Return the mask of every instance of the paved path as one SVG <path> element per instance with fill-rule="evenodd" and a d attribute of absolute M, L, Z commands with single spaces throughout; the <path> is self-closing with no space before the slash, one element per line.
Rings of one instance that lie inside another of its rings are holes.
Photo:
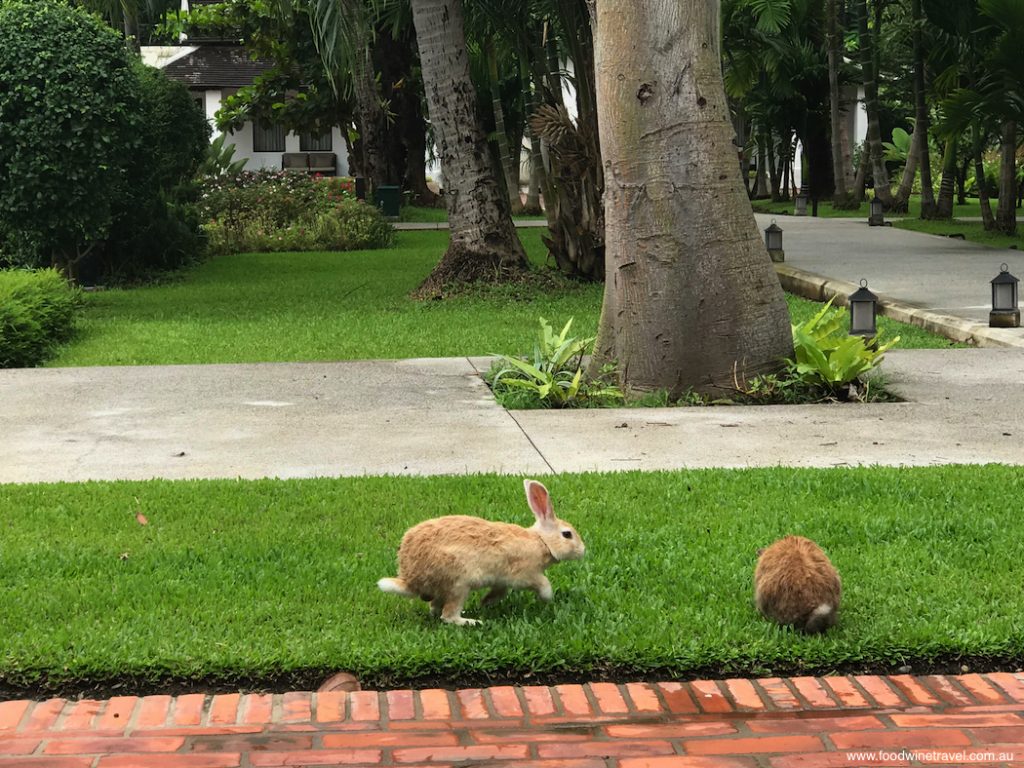
<path fill-rule="evenodd" d="M 846 677 L 579 685 L 540 687 L 309 694 L 121 697 L 105 701 L 8 702 L 0 704 L 0 765 L 46 768 L 283 768 L 287 766 L 533 766 L 537 768 L 841 768 L 873 765 L 1024 766 L 1024 675 L 1006 673 L 952 677 Z"/>
<path fill-rule="evenodd" d="M 823 407 L 783 406 L 507 412 L 496 404 L 477 372 L 488 364 L 485 358 L 294 364 L 41 369 L 0 371 L 0 482 L 77 481 L 93 479 L 314 477 L 374 474 L 424 475 L 490 472 L 532 475 L 562 472 L 791 465 L 817 467 L 864 464 L 911 465 L 995 462 L 1024 465 L 1024 349 L 895 350 L 882 366 L 892 387 L 907 403 Z"/>
<path fill-rule="evenodd" d="M 774 220 L 784 229 L 785 263 L 777 266 L 784 288 L 817 301 L 837 293 L 843 298 L 853 292 L 863 278 L 888 306 L 884 313 L 960 340 L 967 340 L 984 345 L 1011 345 L 1024 347 L 1024 329 L 989 329 L 987 325 L 991 302 L 991 281 L 999 272 L 1001 264 L 1006 263 L 1012 273 L 1024 280 L 1024 251 L 997 249 L 949 238 L 886 227 L 870 227 L 862 220 L 756 215 L 762 231 Z"/>

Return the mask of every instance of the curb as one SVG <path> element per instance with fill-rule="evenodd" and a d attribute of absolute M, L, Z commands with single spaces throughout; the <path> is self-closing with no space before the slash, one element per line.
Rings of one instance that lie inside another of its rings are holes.
<path fill-rule="evenodd" d="M 951 676 L 835 676 L 648 683 L 597 683 L 544 686 L 308 693 L 157 696 L 0 703 L 0 766 L 55 768 L 281 768 L 302 765 L 364 766 L 513 765 L 556 768 L 832 768 L 850 765 L 905 765 L 927 763 L 1004 765 L 1024 758 L 1024 677 L 1016 673 L 992 673 Z M 875 760 L 860 750 L 877 750 Z"/>
<path fill-rule="evenodd" d="M 1005 329 L 991 328 L 979 322 L 926 309 L 911 303 L 880 295 L 878 305 L 880 314 L 900 322 L 906 323 L 949 338 L 953 341 L 979 347 L 1024 348 L 1024 337 L 1020 333 Z M 848 306 L 848 296 L 859 288 L 852 283 L 827 277 L 792 267 L 784 263 L 774 263 L 774 267 L 782 286 L 786 291 L 813 301 L 825 302 L 834 297 L 836 306 Z"/>

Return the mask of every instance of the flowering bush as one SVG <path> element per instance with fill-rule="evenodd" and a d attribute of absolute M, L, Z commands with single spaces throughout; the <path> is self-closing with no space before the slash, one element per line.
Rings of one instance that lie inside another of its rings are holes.
<path fill-rule="evenodd" d="M 393 243 L 393 230 L 376 209 L 354 198 L 352 179 L 325 178 L 292 171 L 260 170 L 204 179 L 200 203 L 211 252 L 218 254 L 241 252 L 369 249 L 387 247 Z"/>
<path fill-rule="evenodd" d="M 210 251 L 217 255 L 238 252 L 270 252 L 323 250 L 334 251 L 382 248 L 394 244 L 394 231 L 375 208 L 356 200 L 343 200 L 328 209 L 284 226 L 278 225 L 273 218 L 256 215 L 242 219 L 239 223 L 232 224 L 222 221 L 212 221 L 206 227 Z"/>

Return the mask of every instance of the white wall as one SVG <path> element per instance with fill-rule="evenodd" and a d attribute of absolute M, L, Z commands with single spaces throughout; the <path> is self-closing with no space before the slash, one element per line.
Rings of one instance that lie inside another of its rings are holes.
<path fill-rule="evenodd" d="M 282 167 L 282 152 L 256 152 L 253 148 L 253 125 L 247 122 L 238 131 L 229 131 L 226 143 L 235 145 L 233 160 L 248 159 L 244 170 L 257 170 L 267 168 L 278 169 Z M 332 132 L 332 150 L 336 156 L 337 176 L 348 176 L 347 149 L 340 127 L 333 127 Z M 214 129 L 214 137 L 219 134 L 214 124 L 214 117 L 224 98 L 235 92 L 232 88 L 224 91 L 211 90 L 205 92 L 205 104 L 207 116 Z M 285 152 L 300 152 L 300 136 L 290 132 L 285 135 Z"/>

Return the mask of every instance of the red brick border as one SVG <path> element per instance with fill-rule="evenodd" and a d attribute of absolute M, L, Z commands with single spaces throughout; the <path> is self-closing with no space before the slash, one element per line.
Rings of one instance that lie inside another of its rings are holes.
<path fill-rule="evenodd" d="M 79 768 L 279 768 L 291 766 L 531 765 L 540 768 L 816 768 L 891 765 L 1024 766 L 1024 673 L 954 676 L 874 676 L 579 685 L 412 691 L 118 697 L 107 700 L 0 702 L 0 767 Z"/>

